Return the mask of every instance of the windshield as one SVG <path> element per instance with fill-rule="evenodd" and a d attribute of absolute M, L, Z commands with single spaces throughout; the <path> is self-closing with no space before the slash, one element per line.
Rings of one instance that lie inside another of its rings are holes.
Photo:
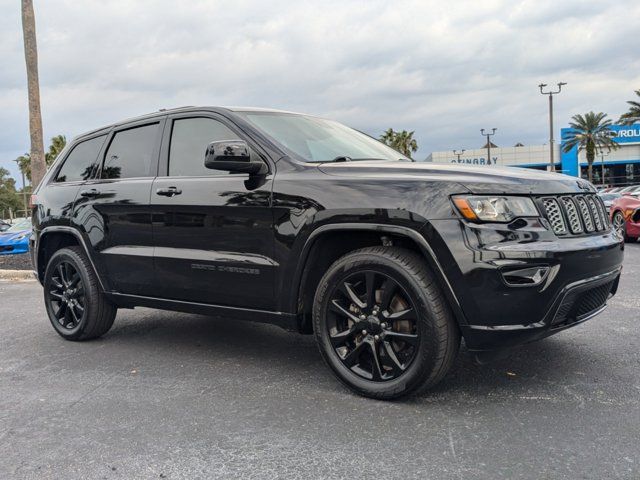
<path fill-rule="evenodd" d="M 368 136 L 334 121 L 308 116 L 295 114 L 271 112 L 237 112 L 242 116 L 273 139 L 297 158 L 306 162 L 318 162 L 372 160 L 403 161 L 413 161 L 395 150 Z"/>
<path fill-rule="evenodd" d="M 28 230 L 32 228 L 30 219 L 21 219 L 23 220 L 19 220 L 10 227 L 6 232 L 17 232 L 19 231 Z"/>
<path fill-rule="evenodd" d="M 603 201 L 611 201 L 621 197 L 621 195 L 617 193 L 603 193 L 599 195 L 601 197 Z"/>

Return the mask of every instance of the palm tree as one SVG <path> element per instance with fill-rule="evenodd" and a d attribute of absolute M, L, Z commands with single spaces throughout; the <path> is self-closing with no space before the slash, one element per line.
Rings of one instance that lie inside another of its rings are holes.
<path fill-rule="evenodd" d="M 33 175 L 33 186 L 37 186 L 46 173 L 46 168 L 43 144 L 43 138 L 39 87 L 38 68 L 37 49 L 35 25 L 35 19 L 32 0 L 22 0 L 22 21 L 28 89 L 29 117 L 29 123 L 31 147 L 30 154 Z"/>
<path fill-rule="evenodd" d="M 66 137 L 63 135 L 58 135 L 51 138 L 51 144 L 45 156 L 46 169 L 51 166 L 59 154 L 66 145 Z M 32 175 L 31 156 L 28 152 L 16 158 L 18 165 L 21 172 L 23 172 L 30 182 L 32 179 Z"/>
<path fill-rule="evenodd" d="M 571 130 L 563 136 L 564 145 L 563 150 L 566 154 L 575 147 L 579 150 L 585 150 L 588 164 L 588 179 L 591 183 L 593 178 L 592 166 L 595 159 L 596 150 L 605 150 L 610 151 L 618 148 L 618 144 L 612 139 L 616 134 L 611 129 L 612 121 L 606 118 L 608 115 L 602 112 L 596 113 L 592 111 L 582 115 L 579 114 L 572 117 L 572 122 L 569 123 Z"/>
<path fill-rule="evenodd" d="M 396 132 L 391 128 L 389 128 L 379 137 L 380 141 L 393 148 L 411 159 L 411 154 L 416 152 L 418 148 L 417 141 L 413 139 L 414 131 L 409 132 L 405 130 Z"/>
<path fill-rule="evenodd" d="M 396 133 L 392 128 L 388 128 L 381 136 L 380 134 L 379 140 L 383 143 L 389 146 L 393 146 L 395 143 Z"/>
<path fill-rule="evenodd" d="M 49 167 L 55 160 L 61 151 L 65 148 L 66 144 L 66 137 L 63 135 L 58 135 L 51 138 L 51 143 L 48 150 L 45 154 L 45 158 L 46 166 Z"/>
<path fill-rule="evenodd" d="M 631 100 L 626 102 L 630 105 L 629 110 L 620 117 L 618 123 L 625 125 L 630 125 L 637 122 L 640 122 L 640 101 L 635 101 Z M 635 90 L 635 94 L 640 98 L 640 89 Z"/>

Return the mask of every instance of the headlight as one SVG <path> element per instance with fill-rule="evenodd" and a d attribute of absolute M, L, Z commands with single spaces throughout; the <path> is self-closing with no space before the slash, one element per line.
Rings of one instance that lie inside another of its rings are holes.
<path fill-rule="evenodd" d="M 30 233 L 25 233 L 15 237 L 16 242 L 17 241 L 22 240 L 30 235 L 28 234 Z"/>
<path fill-rule="evenodd" d="M 527 197 L 505 196 L 454 196 L 453 201 L 460 213 L 467 219 L 473 221 L 496 222 L 509 222 L 518 217 L 538 217 L 539 215 L 537 208 L 531 199 Z"/>

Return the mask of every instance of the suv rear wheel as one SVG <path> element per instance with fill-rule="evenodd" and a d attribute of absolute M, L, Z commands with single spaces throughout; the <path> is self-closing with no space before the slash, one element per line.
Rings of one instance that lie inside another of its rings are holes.
<path fill-rule="evenodd" d="M 83 250 L 79 247 L 67 247 L 56 252 L 50 259 L 45 272 L 44 281 L 44 292 L 45 304 L 49 318 L 56 332 L 68 340 L 87 340 L 98 337 L 106 333 L 111 327 L 116 316 L 117 308 L 108 301 L 100 290 L 97 278 Z"/>
<path fill-rule="evenodd" d="M 460 336 L 457 326 L 444 297 L 423 259 L 411 251 L 393 247 L 371 247 L 352 252 L 339 259 L 330 267 L 321 280 L 316 293 L 314 307 L 314 332 L 322 355 L 325 361 L 343 383 L 361 395 L 382 399 L 390 399 L 424 390 L 438 383 L 449 370 L 458 351 Z"/>

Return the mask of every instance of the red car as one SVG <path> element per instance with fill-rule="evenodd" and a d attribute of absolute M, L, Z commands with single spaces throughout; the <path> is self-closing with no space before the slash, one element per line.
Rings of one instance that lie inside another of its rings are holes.
<path fill-rule="evenodd" d="M 624 195 L 614 200 L 610 209 L 611 220 L 613 225 L 617 232 L 624 237 L 625 241 L 630 241 L 635 240 L 640 237 L 640 193 L 635 193 L 630 195 Z"/>

